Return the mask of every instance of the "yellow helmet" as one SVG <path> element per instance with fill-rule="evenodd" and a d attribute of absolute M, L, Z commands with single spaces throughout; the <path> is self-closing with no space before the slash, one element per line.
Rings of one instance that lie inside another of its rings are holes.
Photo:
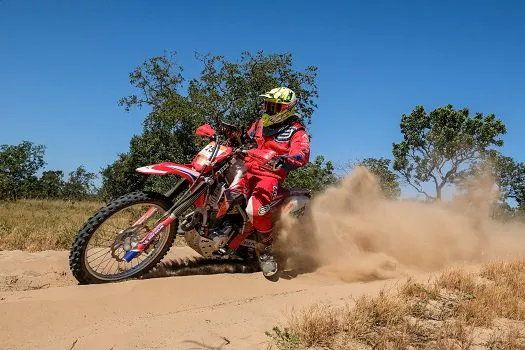
<path fill-rule="evenodd" d="M 296 95 L 294 91 L 285 87 L 277 87 L 259 96 L 264 98 L 264 113 L 262 117 L 262 122 L 264 127 L 270 126 L 282 122 L 295 114 L 295 107 L 297 103 Z"/>

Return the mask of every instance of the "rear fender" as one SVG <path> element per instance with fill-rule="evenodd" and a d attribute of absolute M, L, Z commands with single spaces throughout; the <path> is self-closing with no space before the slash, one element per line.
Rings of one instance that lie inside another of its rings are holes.
<path fill-rule="evenodd" d="M 190 184 L 194 183 L 200 174 L 188 166 L 174 163 L 166 162 L 151 165 L 137 168 L 136 171 L 143 174 L 152 175 L 161 175 L 161 176 L 170 174 L 179 176 L 187 180 Z"/>
<path fill-rule="evenodd" d="M 304 195 L 298 194 L 300 195 L 292 195 L 284 199 L 284 201 L 281 208 L 280 215 L 300 216 L 304 214 L 306 207 L 310 204 L 311 199 L 308 195 Z"/>

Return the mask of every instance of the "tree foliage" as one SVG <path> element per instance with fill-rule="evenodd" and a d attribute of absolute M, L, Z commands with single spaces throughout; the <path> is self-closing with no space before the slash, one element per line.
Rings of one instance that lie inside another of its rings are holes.
<path fill-rule="evenodd" d="M 378 177 L 381 189 L 384 195 L 388 198 L 394 199 L 399 197 L 401 192 L 398 177 L 390 168 L 391 159 L 383 158 L 366 158 L 356 162 L 354 166 L 360 166 L 364 167 L 372 173 Z"/>
<path fill-rule="evenodd" d="M 0 146 L 0 199 L 16 199 L 22 197 L 24 193 L 31 189 L 35 185 L 36 181 L 35 175 L 45 164 L 44 159 L 45 147 L 42 145 L 37 145 L 28 141 L 24 141 L 20 144 L 16 145 L 4 145 Z"/>
<path fill-rule="evenodd" d="M 508 201 L 511 200 L 515 201 L 518 208 L 525 209 L 525 164 L 520 162 L 516 162 L 513 158 L 499 154 L 497 154 L 492 158 L 493 160 L 494 174 L 495 180 L 503 196 L 504 200 Z"/>
<path fill-rule="evenodd" d="M 4 145 L 0 146 L 0 200 L 15 200 L 21 198 L 56 199 L 70 199 L 81 200 L 95 197 L 96 193 L 94 182 L 96 174 L 89 172 L 82 166 L 70 173 L 68 181 L 64 183 L 62 171 L 52 171 L 54 170 L 43 171 L 40 177 L 37 176 L 39 171 L 44 167 L 45 147 L 28 141 L 24 141 L 17 145 Z"/>
<path fill-rule="evenodd" d="M 327 187 L 336 183 L 337 182 L 337 178 L 334 173 L 334 167 L 330 161 L 325 162 L 325 158 L 322 156 L 317 156 L 314 161 L 309 163 L 303 167 L 290 172 L 286 180 L 284 185 L 291 188 L 299 188 L 310 189 L 314 193 L 320 192 Z"/>
<path fill-rule="evenodd" d="M 96 188 L 94 184 L 94 181 L 97 175 L 86 170 L 84 166 L 80 166 L 73 171 L 69 173 L 69 177 L 68 181 L 63 184 L 62 193 L 62 198 L 67 199 L 71 199 L 82 200 L 91 198 L 96 195 Z"/>
<path fill-rule="evenodd" d="M 272 54 L 243 52 L 238 60 L 233 61 L 217 55 L 196 55 L 196 59 L 202 67 L 199 76 L 186 82 L 183 73 L 183 68 L 175 61 L 175 54 L 168 54 L 148 59 L 130 74 L 130 82 L 137 90 L 137 94 L 122 98 L 119 103 L 128 111 L 135 107 L 147 107 L 151 110 L 144 121 L 142 134 L 131 138 L 129 152 L 119 155 L 118 159 L 102 171 L 103 181 L 102 193 L 107 199 L 131 190 L 160 187 L 160 183 L 166 180 L 161 177 L 146 177 L 135 172 L 136 167 L 164 161 L 183 163 L 189 162 L 198 151 L 194 134 L 195 128 L 205 122 L 212 122 L 217 118 L 232 122 L 245 130 L 256 119 L 261 108 L 261 100 L 258 95 L 278 85 L 284 85 L 294 89 L 299 99 L 298 110 L 308 125 L 316 106 L 314 100 L 318 95 L 316 83 L 317 67 L 310 66 L 303 71 L 294 70 L 292 54 Z"/>
<path fill-rule="evenodd" d="M 443 188 L 448 184 L 452 184 L 470 171 L 470 167 L 489 152 L 492 146 L 500 147 L 504 143 L 499 137 L 507 132 L 503 122 L 497 119 L 494 114 L 485 115 L 478 113 L 472 116 L 467 108 L 456 110 L 450 104 L 427 113 L 422 106 L 418 106 L 408 115 L 402 115 L 400 126 L 403 139 L 400 143 L 393 143 L 394 168 L 408 184 L 429 199 L 435 198 L 440 199 Z M 421 184 L 431 181 L 435 188 L 435 197 L 426 192 Z"/>
<path fill-rule="evenodd" d="M 190 81 L 189 98 L 195 104 L 200 115 L 207 115 L 218 116 L 238 125 L 245 126 L 254 121 L 261 108 L 261 99 L 258 95 L 277 86 L 287 86 L 296 92 L 298 99 L 298 111 L 304 118 L 305 123 L 309 124 L 313 113 L 316 107 L 314 100 L 318 95 L 315 79 L 317 75 L 317 68 L 313 66 L 307 67 L 304 72 L 293 70 L 293 58 L 291 54 L 266 54 L 259 52 L 254 55 L 248 52 L 243 52 L 238 62 L 229 61 L 223 56 L 215 56 L 209 55 L 197 57 L 204 67 L 199 78 Z"/>
<path fill-rule="evenodd" d="M 489 171 L 501 194 L 501 201 L 505 202 L 504 207 L 506 212 L 516 209 L 522 210 L 525 209 L 525 163 L 515 161 L 512 157 L 505 156 L 497 151 L 491 151 L 484 158 L 472 167 L 466 178 L 471 178 L 479 176 L 485 171 Z"/>
<path fill-rule="evenodd" d="M 57 170 L 59 171 L 45 171 L 43 172 L 39 182 L 39 191 L 36 192 L 40 198 L 52 199 L 56 199 L 63 198 L 63 194 L 64 182 L 63 178 L 64 176 L 63 171 Z"/>

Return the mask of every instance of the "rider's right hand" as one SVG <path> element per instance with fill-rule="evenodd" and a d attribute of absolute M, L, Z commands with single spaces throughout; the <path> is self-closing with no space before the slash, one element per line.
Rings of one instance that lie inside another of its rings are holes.
<path fill-rule="evenodd" d="M 267 165 L 268 165 L 273 169 L 271 170 L 276 171 L 280 169 L 284 164 L 284 157 L 282 156 L 277 156 L 268 161 Z"/>

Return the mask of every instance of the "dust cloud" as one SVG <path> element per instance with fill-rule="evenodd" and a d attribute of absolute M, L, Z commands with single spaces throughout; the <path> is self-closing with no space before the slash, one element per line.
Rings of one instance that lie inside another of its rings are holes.
<path fill-rule="evenodd" d="M 489 176 L 481 177 L 470 183 L 449 202 L 424 202 L 413 200 L 389 200 L 382 195 L 377 178 L 364 168 L 358 167 L 337 186 L 331 188 L 314 198 L 308 212 L 299 220 L 286 217 L 281 219 L 278 225 L 278 234 L 275 246 L 278 253 L 284 260 L 286 268 L 332 274 L 346 281 L 363 281 L 389 278 L 416 272 L 430 272 L 453 264 L 472 263 L 523 256 L 525 245 L 525 225 L 518 223 L 505 223 L 491 219 L 492 204 L 498 195 Z"/>

